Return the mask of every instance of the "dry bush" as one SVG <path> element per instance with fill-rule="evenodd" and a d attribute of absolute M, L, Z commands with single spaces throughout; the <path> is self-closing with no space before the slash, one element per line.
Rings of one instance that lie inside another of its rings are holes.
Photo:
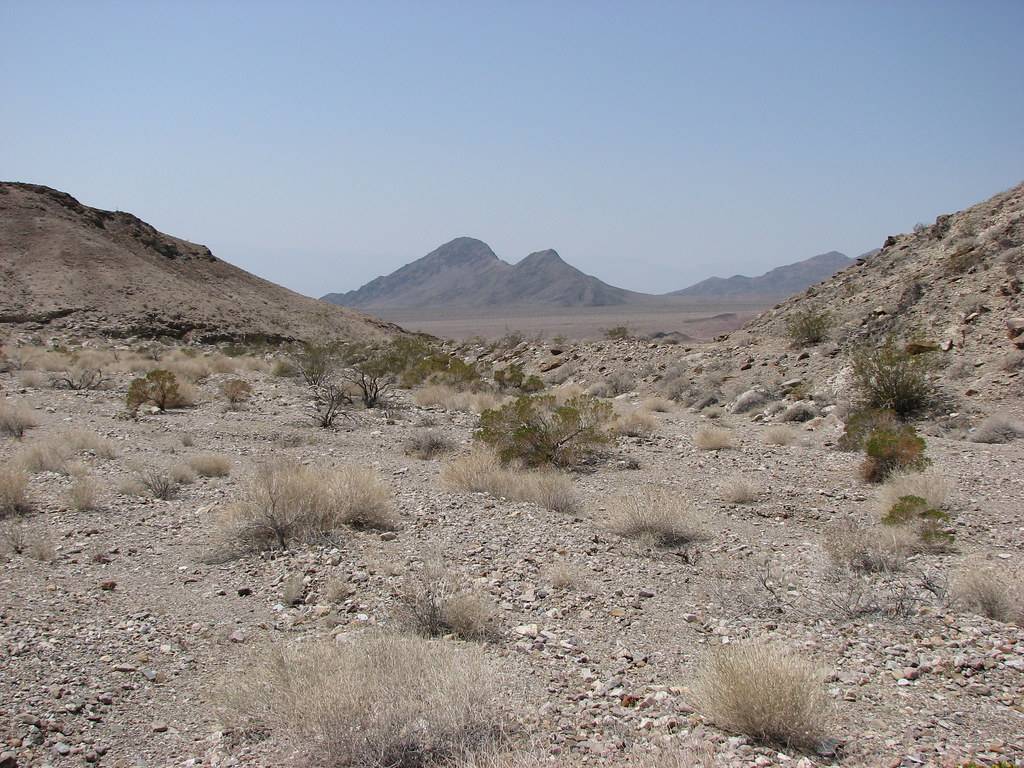
<path fill-rule="evenodd" d="M 188 459 L 188 464 L 194 472 L 203 477 L 224 477 L 229 475 L 231 470 L 231 461 L 229 457 L 221 454 L 206 453 L 193 456 Z"/>
<path fill-rule="evenodd" d="M 830 720 L 831 704 L 823 684 L 824 676 L 803 654 L 766 644 L 751 642 L 722 645 L 712 651 L 706 660 L 695 690 L 702 709 L 719 727 L 746 735 L 758 741 L 800 748 L 813 747 L 823 739 Z"/>
<path fill-rule="evenodd" d="M 929 507 L 942 510 L 946 508 L 954 487 L 953 482 L 947 477 L 931 473 L 907 472 L 899 472 L 890 475 L 879 489 L 877 497 L 879 510 L 883 513 L 887 512 L 904 497 L 911 496 L 924 499 Z"/>
<path fill-rule="evenodd" d="M 461 411 L 478 413 L 498 407 L 504 399 L 490 392 L 464 392 L 443 384 L 432 384 L 419 389 L 414 396 L 414 402 L 421 407 L 433 407 L 453 411 Z"/>
<path fill-rule="evenodd" d="M 655 491 L 645 490 L 632 495 L 615 499 L 612 503 L 608 521 L 608 528 L 620 536 L 639 539 L 654 546 L 665 547 L 684 545 L 699 539 L 702 535 L 692 513 L 678 495 L 668 491 Z"/>
<path fill-rule="evenodd" d="M 137 471 L 137 479 L 150 495 L 156 499 L 167 500 L 173 499 L 178 493 L 178 483 L 169 472 L 158 468 L 142 468 Z"/>
<path fill-rule="evenodd" d="M 212 371 L 206 359 L 175 355 L 163 363 L 161 367 L 175 375 L 179 383 L 186 382 L 195 383 L 209 376 Z"/>
<path fill-rule="evenodd" d="M 146 486 L 140 481 L 138 477 L 133 476 L 120 479 L 116 485 L 118 493 L 124 495 L 134 497 L 141 497 L 147 494 Z"/>
<path fill-rule="evenodd" d="M 993 414 L 983 420 L 979 426 L 971 432 L 969 438 L 972 443 L 997 444 L 1006 443 L 1024 435 L 1024 423 L 1003 414 Z"/>
<path fill-rule="evenodd" d="M 570 563 L 563 561 L 558 561 L 550 567 L 546 574 L 546 578 L 554 589 L 563 590 L 567 590 L 576 588 L 584 578 L 580 568 Z"/>
<path fill-rule="evenodd" d="M 185 433 L 181 435 L 181 443 L 183 447 L 194 447 L 194 436 L 190 433 Z"/>
<path fill-rule="evenodd" d="M 95 433 L 82 430 L 74 430 L 59 437 L 75 452 L 89 452 L 100 458 L 111 459 L 118 457 L 118 451 L 112 442 Z"/>
<path fill-rule="evenodd" d="M 222 383 L 220 389 L 222 394 L 228 402 L 231 407 L 237 407 L 244 403 L 248 402 L 252 396 L 252 388 L 250 384 L 242 379 L 231 379 Z"/>
<path fill-rule="evenodd" d="M 880 526 L 862 527 L 848 521 L 837 526 L 824 541 L 824 549 L 831 561 L 838 567 L 857 572 L 880 573 L 891 573 L 902 569 L 908 556 L 918 548 L 918 535 L 902 526 Z"/>
<path fill-rule="evenodd" d="M 168 471 L 169 478 L 179 485 L 188 485 L 194 483 L 197 477 L 196 473 L 189 464 L 183 463 L 171 466 Z"/>
<path fill-rule="evenodd" d="M 1024 586 L 1008 578 L 1006 570 L 983 566 L 966 569 L 959 573 L 953 583 L 953 599 L 968 610 L 991 619 L 1006 623 L 1016 623 L 1024 627 Z"/>
<path fill-rule="evenodd" d="M 187 380 L 179 381 L 178 388 L 178 398 L 176 407 L 193 407 L 201 400 L 198 388 Z"/>
<path fill-rule="evenodd" d="M 50 386 L 56 389 L 63 389 L 75 391 L 109 389 L 113 386 L 113 382 L 101 368 L 85 367 L 77 365 L 57 373 L 52 374 L 49 380 Z"/>
<path fill-rule="evenodd" d="M 566 384 L 553 389 L 549 394 L 555 398 L 555 403 L 560 406 L 566 404 L 573 399 L 586 394 L 585 390 L 580 386 L 575 384 Z"/>
<path fill-rule="evenodd" d="M 18 373 L 17 378 L 20 387 L 36 389 L 41 388 L 48 384 L 48 378 L 42 373 L 38 371 L 25 370 Z"/>
<path fill-rule="evenodd" d="M 405 443 L 405 453 L 425 461 L 451 452 L 454 448 L 453 442 L 439 432 L 428 430 L 423 430 L 412 435 Z"/>
<path fill-rule="evenodd" d="M 30 529 L 18 521 L 7 521 L 0 525 L 0 556 L 8 557 L 16 555 L 23 555 L 42 562 L 48 562 L 54 559 L 56 553 L 52 543 L 41 534 Z"/>
<path fill-rule="evenodd" d="M 747 479 L 739 476 L 735 476 L 725 480 L 720 487 L 720 494 L 725 502 L 733 504 L 744 504 L 753 502 L 758 499 L 762 492 L 759 486 Z"/>
<path fill-rule="evenodd" d="M 617 371 L 606 375 L 601 379 L 590 386 L 587 391 L 591 396 L 606 398 L 611 398 L 634 390 L 636 386 L 636 381 L 627 371 Z"/>
<path fill-rule="evenodd" d="M 806 422 L 819 416 L 819 410 L 813 403 L 805 401 L 798 401 L 788 406 L 779 416 L 779 420 L 783 422 Z"/>
<path fill-rule="evenodd" d="M 20 403 L 15 403 L 6 399 L 0 399 L 0 434 L 21 439 L 27 430 L 38 426 L 39 422 L 28 407 Z"/>
<path fill-rule="evenodd" d="M 503 739 L 501 708 L 491 665 L 477 649 L 408 636 L 365 633 L 345 642 L 325 641 L 267 647 L 256 653 L 242 671 L 226 677 L 221 687 L 221 714 L 227 725 L 271 732 L 275 738 L 301 751 L 311 764 L 371 768 L 412 768 L 456 762 L 463 757 L 490 747 Z"/>
<path fill-rule="evenodd" d="M 463 580 L 449 573 L 439 563 L 428 563 L 418 574 L 408 579 L 398 598 L 397 621 L 405 629 L 425 637 L 439 637 L 450 634 L 469 640 L 485 640 L 494 637 L 495 608 L 489 597 L 466 586 Z"/>
<path fill-rule="evenodd" d="M 730 430 L 712 427 L 702 427 L 694 434 L 694 443 L 699 450 L 718 450 L 729 449 L 734 447 L 732 432 Z"/>
<path fill-rule="evenodd" d="M 638 410 L 634 410 L 619 415 L 612 426 L 618 434 L 626 436 L 639 437 L 647 436 L 653 433 L 657 427 L 657 420 L 649 414 Z"/>
<path fill-rule="evenodd" d="M 0 468 L 0 518 L 27 513 L 31 507 L 28 497 L 28 478 L 24 470 L 16 466 L 5 466 Z"/>
<path fill-rule="evenodd" d="M 68 499 L 72 508 L 80 512 L 90 511 L 97 509 L 98 503 L 99 487 L 95 480 L 86 476 L 80 476 L 75 478 L 68 493 Z"/>
<path fill-rule="evenodd" d="M 68 474 L 68 464 L 73 454 L 73 446 L 62 439 L 50 438 L 26 446 L 18 455 L 16 461 L 29 473 L 52 472 Z"/>
<path fill-rule="evenodd" d="M 641 408 L 649 412 L 653 412 L 666 413 L 670 412 L 674 409 L 675 405 L 673 401 L 664 397 L 655 396 L 644 399 L 641 404 Z"/>
<path fill-rule="evenodd" d="M 336 531 L 344 525 L 390 529 L 398 525 L 391 504 L 391 491 L 371 470 L 360 468 L 329 469 L 308 467 L 281 460 L 264 466 L 246 481 L 242 489 L 241 498 L 223 511 L 219 524 L 225 544 L 258 550 L 276 548 L 287 549 L 295 540 L 306 540 Z"/>
<path fill-rule="evenodd" d="M 577 511 L 579 506 L 574 486 L 570 478 L 554 470 L 527 470 L 522 468 L 503 466 L 492 452 L 482 449 L 476 449 L 467 455 L 456 458 L 444 465 L 441 474 L 442 483 L 451 488 L 471 492 L 482 492 L 497 497 L 534 503 L 557 512 L 572 513 Z"/>
<path fill-rule="evenodd" d="M 768 445 L 789 446 L 796 442 L 798 435 L 792 428 L 785 425 L 773 425 L 764 430 L 762 437 L 763 442 Z"/>

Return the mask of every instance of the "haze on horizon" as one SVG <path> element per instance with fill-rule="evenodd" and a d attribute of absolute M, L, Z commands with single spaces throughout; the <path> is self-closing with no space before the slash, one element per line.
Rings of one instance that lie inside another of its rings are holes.
<path fill-rule="evenodd" d="M 462 234 L 484 239 L 505 261 L 516 262 L 532 251 L 554 247 L 568 262 L 616 286 L 655 293 L 678 289 L 711 275 L 753 274 L 835 248 L 853 256 L 880 245 L 885 236 L 977 202 L 1024 179 L 1024 51 L 1019 43 L 1024 7 L 1021 2 L 643 3 L 435 3 L 22 3 L 0 0 L 3 126 L 0 130 L 0 178 L 55 186 L 92 206 L 130 211 L 170 234 L 208 245 L 219 257 L 311 296 L 354 289 Z"/>

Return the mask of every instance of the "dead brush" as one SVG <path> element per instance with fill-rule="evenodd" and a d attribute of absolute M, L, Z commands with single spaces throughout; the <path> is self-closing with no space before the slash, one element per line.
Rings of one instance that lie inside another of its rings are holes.
<path fill-rule="evenodd" d="M 16 555 L 23 555 L 41 562 L 48 562 L 54 559 L 55 551 L 51 542 L 41 534 L 29 528 L 18 521 L 6 521 L 0 525 L 0 555 L 8 557 Z"/>
<path fill-rule="evenodd" d="M 830 723 L 832 706 L 824 687 L 824 675 L 802 653 L 758 642 L 721 645 L 708 655 L 697 683 L 695 692 L 701 708 L 715 724 L 727 730 L 745 734 L 759 742 L 799 748 L 813 747 L 822 741 Z"/>
<path fill-rule="evenodd" d="M 969 611 L 1003 623 L 1015 623 L 1024 627 L 1024 584 L 1009 577 L 1006 572 L 989 566 L 966 568 L 954 578 L 952 593 L 955 602 Z"/>
<path fill-rule="evenodd" d="M 892 473 L 878 490 L 877 501 L 880 513 L 885 514 L 903 498 L 911 496 L 923 499 L 929 507 L 940 510 L 947 508 L 955 485 L 948 477 L 934 473 L 908 472 Z"/>
<path fill-rule="evenodd" d="M 0 398 L 0 434 L 20 439 L 24 436 L 25 432 L 40 425 L 38 421 L 30 409 L 23 404 Z"/>
<path fill-rule="evenodd" d="M 0 519 L 11 516 L 25 514 L 31 510 L 31 504 L 28 497 L 28 478 L 24 470 L 17 466 L 2 466 L 0 470 Z"/>
<path fill-rule="evenodd" d="M 762 440 L 766 445 L 789 446 L 796 442 L 798 438 L 797 434 L 793 428 L 785 425 L 774 425 L 765 429 L 762 436 Z"/>
<path fill-rule="evenodd" d="M 631 410 L 618 416 L 613 424 L 613 429 L 620 435 L 632 437 L 645 437 L 654 433 L 657 428 L 657 420 L 648 413 L 637 410 Z"/>
<path fill-rule="evenodd" d="M 231 461 L 229 457 L 224 455 L 211 453 L 205 453 L 203 454 L 198 454 L 188 458 L 188 464 L 195 473 L 203 477 L 225 477 L 229 475 L 231 470 Z"/>
<path fill-rule="evenodd" d="M 694 436 L 694 443 L 697 448 L 701 450 L 712 450 L 716 451 L 721 450 L 730 449 L 734 447 L 733 436 L 731 430 L 712 427 L 704 427 L 697 430 Z"/>
<path fill-rule="evenodd" d="M 620 536 L 637 539 L 644 543 L 659 547 L 683 546 L 704 537 L 691 511 L 679 497 L 667 491 L 655 491 L 645 490 L 629 496 L 619 497 L 612 502 L 608 522 L 609 529 Z"/>
<path fill-rule="evenodd" d="M 159 468 L 148 467 L 139 469 L 136 474 L 137 480 L 153 498 L 164 500 L 170 500 L 178 496 L 179 484 L 169 471 Z"/>
<path fill-rule="evenodd" d="M 913 531 L 897 526 L 879 526 L 861 527 L 849 520 L 838 525 L 826 538 L 823 544 L 824 551 L 832 562 L 838 567 L 860 573 L 890 573 L 902 570 L 908 557 L 918 548 L 918 537 Z"/>
<path fill-rule="evenodd" d="M 365 633 L 342 642 L 318 641 L 266 647 L 254 653 L 240 672 L 226 676 L 220 686 L 220 716 L 227 727 L 268 731 L 278 740 L 297 750 L 310 764 L 372 768 L 416 768 L 445 763 L 458 764 L 462 758 L 491 749 L 503 741 L 505 729 L 493 667 L 478 649 L 411 636 Z"/>
<path fill-rule="evenodd" d="M 571 478 L 554 470 L 529 470 L 503 466 L 493 452 L 479 448 L 466 455 L 453 459 L 443 466 L 441 474 L 442 483 L 448 487 L 464 491 L 486 493 L 495 497 L 534 503 L 554 511 L 572 513 L 578 510 L 579 504 Z"/>
<path fill-rule="evenodd" d="M 428 563 L 421 571 L 408 579 L 397 600 L 396 621 L 402 628 L 424 637 L 439 637 L 450 634 L 469 640 L 485 640 L 494 637 L 495 608 L 489 598 L 467 587 L 462 579 L 448 572 L 438 563 Z"/>
<path fill-rule="evenodd" d="M 68 466 L 74 452 L 74 446 L 63 440 L 54 437 L 27 445 L 17 456 L 16 462 L 30 473 L 53 472 L 61 474 L 68 474 Z"/>
<path fill-rule="evenodd" d="M 732 504 L 747 504 L 758 500 L 762 492 L 761 488 L 751 481 L 741 476 L 734 476 L 725 480 L 721 485 L 719 491 L 723 501 Z"/>
<path fill-rule="evenodd" d="M 79 512 L 93 511 L 98 508 L 99 486 L 94 479 L 83 475 L 75 478 L 68 492 L 68 500 L 71 508 Z"/>
<path fill-rule="evenodd" d="M 413 434 L 405 443 L 405 453 L 425 461 L 450 453 L 454 448 L 453 442 L 437 431 L 429 430 L 422 430 Z"/>

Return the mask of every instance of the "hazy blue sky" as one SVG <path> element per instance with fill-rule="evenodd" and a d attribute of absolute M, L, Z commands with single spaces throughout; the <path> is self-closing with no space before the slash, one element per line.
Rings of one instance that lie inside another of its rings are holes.
<path fill-rule="evenodd" d="M 832 248 L 855 254 L 880 245 L 886 235 L 977 202 L 1024 179 L 1024 1 L 1005 2 L 527 2 L 136 2 L 0 0 L 0 178 L 50 184 L 98 207 L 131 211 L 167 232 L 209 245 L 219 257 L 314 296 L 353 288 L 465 233 L 485 240 L 508 262 L 552 246 L 568 261 L 616 285 L 661 293 L 713 274 L 755 273 Z"/>

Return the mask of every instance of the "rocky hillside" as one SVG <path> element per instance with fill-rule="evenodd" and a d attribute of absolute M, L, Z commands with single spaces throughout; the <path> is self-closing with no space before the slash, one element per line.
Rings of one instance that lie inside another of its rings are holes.
<path fill-rule="evenodd" d="M 836 251 L 830 251 L 799 262 L 778 267 L 756 277 L 738 275 L 728 278 L 713 277 L 668 295 L 697 299 L 708 299 L 767 298 L 776 300 L 792 295 L 828 278 L 852 264 L 856 260 Z"/>
<path fill-rule="evenodd" d="M 513 265 L 498 258 L 487 244 L 474 238 L 460 237 L 445 244 L 423 257 L 386 276 L 379 277 L 355 291 L 328 294 L 322 298 L 327 302 L 365 309 L 445 307 L 457 308 L 478 307 L 489 308 L 519 305 L 558 307 L 611 306 L 647 300 L 652 297 L 611 286 L 569 265 L 552 249 L 536 252 Z"/>
<path fill-rule="evenodd" d="M 129 213 L 98 210 L 82 204 L 68 194 L 43 186 L 2 181 L 0 185 L 0 325 L 27 327 L 54 327 L 86 334 L 187 336 L 205 340 L 258 336 L 274 339 L 375 336 L 400 330 L 395 326 L 294 293 L 218 259 L 206 247 L 164 234 Z"/>

